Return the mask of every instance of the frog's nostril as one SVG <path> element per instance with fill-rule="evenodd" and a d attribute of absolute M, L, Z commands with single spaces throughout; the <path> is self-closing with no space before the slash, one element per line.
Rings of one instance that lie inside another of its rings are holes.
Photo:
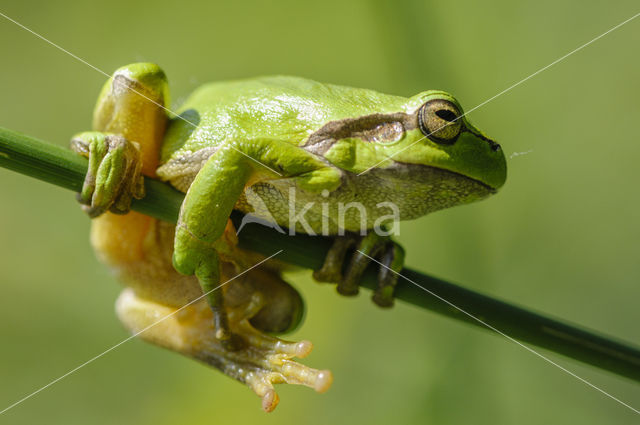
<path fill-rule="evenodd" d="M 501 150 L 501 145 L 495 142 L 491 141 L 490 142 L 490 146 L 492 150 L 492 151 L 497 152 Z"/>

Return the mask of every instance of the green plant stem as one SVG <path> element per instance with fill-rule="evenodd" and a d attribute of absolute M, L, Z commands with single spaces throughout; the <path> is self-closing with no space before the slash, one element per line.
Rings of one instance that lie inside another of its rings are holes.
<path fill-rule="evenodd" d="M 490 326 L 508 336 L 529 344 L 535 345 L 640 382 L 640 350 L 628 344 L 561 322 L 427 275 L 408 269 L 404 269 L 396 291 L 397 299 L 486 329 Z M 69 150 L 0 127 L 0 166 L 78 192 L 81 187 L 87 168 L 87 161 Z M 305 268 L 315 269 L 320 267 L 331 242 L 331 238 L 298 234 L 294 236 L 284 235 L 264 226 L 255 223 L 246 225 L 240 235 L 240 246 L 267 255 L 283 250 L 278 259 Z M 134 203 L 133 210 L 170 222 L 176 222 L 183 194 L 163 183 L 146 178 L 146 197 Z M 370 289 L 376 287 L 376 268 L 372 265 L 364 275 L 361 284 Z M 242 215 L 234 211 L 232 218 L 237 226 Z"/>

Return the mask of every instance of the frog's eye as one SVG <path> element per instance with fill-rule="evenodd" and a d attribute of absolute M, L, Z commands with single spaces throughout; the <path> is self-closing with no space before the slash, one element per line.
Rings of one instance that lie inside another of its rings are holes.
<path fill-rule="evenodd" d="M 435 142 L 449 144 L 454 142 L 461 131 L 462 125 L 460 113 L 456 105 L 449 101 L 442 99 L 435 99 L 427 102 L 420 108 L 418 116 L 419 124 L 421 130 L 423 134 Z"/>

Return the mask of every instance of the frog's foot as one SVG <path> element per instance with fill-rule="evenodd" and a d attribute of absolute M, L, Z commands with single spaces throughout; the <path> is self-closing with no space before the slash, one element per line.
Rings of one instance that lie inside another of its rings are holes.
<path fill-rule="evenodd" d="M 96 217 L 108 210 L 117 214 L 124 214 L 128 212 L 133 198 L 139 199 L 144 196 L 144 184 L 141 169 L 140 151 L 137 143 L 129 141 L 121 136 L 107 133 L 93 132 L 86 132 L 76 135 L 71 142 L 71 148 L 78 153 L 90 159 L 82 190 L 76 198 L 83 206 L 84 211 L 91 217 Z"/>
<path fill-rule="evenodd" d="M 279 399 L 273 384 L 284 383 L 305 385 L 314 389 L 318 392 L 324 392 L 330 387 L 333 378 L 330 371 L 313 369 L 291 360 L 294 357 L 303 358 L 311 352 L 313 346 L 309 341 L 289 342 L 260 333 L 249 323 L 248 319 L 262 302 L 258 299 L 247 307 L 229 310 L 229 324 L 234 334 L 241 336 L 244 341 L 243 348 L 231 351 L 217 338 L 209 305 L 203 300 L 181 309 L 174 308 L 137 297 L 131 289 L 126 289 L 119 297 L 116 307 L 119 318 L 131 332 L 150 342 L 195 358 L 217 368 L 227 375 L 249 386 L 262 400 L 262 408 L 269 413 L 278 405 Z"/>
<path fill-rule="evenodd" d="M 391 307 L 393 303 L 393 292 L 398 280 L 398 274 L 402 269 L 404 261 L 404 249 L 388 236 L 381 236 L 374 232 L 370 232 L 362 238 L 352 234 L 336 237 L 333 244 L 328 253 L 322 268 L 314 272 L 313 277 L 320 282 L 338 283 L 337 289 L 340 294 L 349 296 L 358 294 L 358 283 L 366 268 L 373 259 L 380 263 L 378 278 L 378 285 L 372 297 L 373 301 L 381 307 Z M 355 246 L 356 250 L 352 256 L 343 275 L 342 271 L 346 262 L 349 250 Z"/>

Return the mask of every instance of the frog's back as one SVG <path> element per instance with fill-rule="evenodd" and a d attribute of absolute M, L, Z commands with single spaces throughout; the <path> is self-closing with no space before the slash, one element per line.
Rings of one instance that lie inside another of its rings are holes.
<path fill-rule="evenodd" d="M 298 77 L 280 76 L 270 76 L 251 79 L 206 84 L 195 91 L 178 111 L 183 119 L 175 117 L 171 122 L 163 148 L 162 162 L 207 148 L 214 148 L 221 143 L 232 140 L 270 139 L 300 145 L 315 131 L 330 121 L 378 113 L 402 111 L 406 98 L 388 95 L 365 89 L 359 89 L 322 83 Z"/>

